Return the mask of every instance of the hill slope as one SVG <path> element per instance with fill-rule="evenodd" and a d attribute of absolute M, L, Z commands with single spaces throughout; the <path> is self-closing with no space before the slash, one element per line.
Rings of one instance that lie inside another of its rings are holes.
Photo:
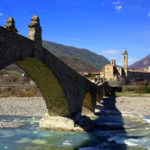
<path fill-rule="evenodd" d="M 100 70 L 96 68 L 81 61 L 75 58 L 71 58 L 63 56 L 59 56 L 58 58 L 66 64 L 78 72 L 95 72 Z"/>
<path fill-rule="evenodd" d="M 75 59 L 79 60 L 83 63 L 94 67 L 95 68 L 99 70 L 100 68 L 101 70 L 103 66 L 109 63 L 109 60 L 104 57 L 105 56 L 98 55 L 86 49 L 82 49 L 69 46 L 65 46 L 60 44 L 55 43 L 46 41 L 43 41 L 43 47 L 44 47 L 52 53 L 58 57 L 63 57 L 64 55 L 63 61 L 66 62 L 68 62 L 64 60 L 67 59 L 69 59 L 72 65 L 75 60 Z M 74 64 L 74 66 L 77 65 L 76 66 L 80 64 L 78 62 L 78 64 Z M 73 66 L 72 68 L 74 68 Z M 95 71 L 94 69 L 93 71 Z"/>
<path fill-rule="evenodd" d="M 148 68 L 150 65 L 150 55 L 149 55 L 144 58 L 131 65 L 130 67 L 134 69 L 141 69 Z"/>

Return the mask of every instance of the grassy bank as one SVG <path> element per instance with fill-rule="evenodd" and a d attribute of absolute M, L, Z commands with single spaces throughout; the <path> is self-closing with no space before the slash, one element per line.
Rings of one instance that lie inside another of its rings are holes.
<path fill-rule="evenodd" d="M 0 88 L 0 97 L 41 97 L 42 95 L 38 88 L 36 87 L 26 87 L 28 88 L 24 87 L 7 87 L 3 88 Z"/>
<path fill-rule="evenodd" d="M 133 97 L 146 96 L 150 96 L 150 86 L 142 86 L 138 87 L 126 88 L 123 88 L 122 92 L 116 92 L 115 95 L 118 96 L 126 96 Z"/>

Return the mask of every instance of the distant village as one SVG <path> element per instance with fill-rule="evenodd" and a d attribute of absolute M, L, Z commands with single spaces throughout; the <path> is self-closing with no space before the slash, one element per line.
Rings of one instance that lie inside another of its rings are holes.
<path fill-rule="evenodd" d="M 123 67 L 117 66 L 116 64 L 116 60 L 112 59 L 110 63 L 110 64 L 105 65 L 102 70 L 95 72 L 79 72 L 80 74 L 81 75 L 85 77 L 92 82 L 96 84 L 100 84 L 105 81 L 114 82 L 118 82 L 125 84 L 126 82 L 133 81 L 146 81 L 144 80 L 150 81 L 150 65 L 149 67 L 144 69 L 145 70 L 135 70 L 131 68 L 128 67 L 128 53 L 126 49 L 124 49 L 123 54 Z M 124 80 L 124 83 L 123 82 Z"/>

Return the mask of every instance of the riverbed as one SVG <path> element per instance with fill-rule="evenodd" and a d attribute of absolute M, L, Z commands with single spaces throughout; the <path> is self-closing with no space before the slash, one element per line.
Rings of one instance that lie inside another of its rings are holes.
<path fill-rule="evenodd" d="M 141 109 L 141 107 L 146 107 L 147 110 L 150 105 L 144 104 L 138 108 L 139 104 L 142 100 L 142 98 L 138 98 L 136 102 L 131 98 L 127 98 L 123 97 L 118 99 L 113 97 L 107 98 L 102 101 L 101 105 L 97 105 L 97 115 L 92 117 L 91 117 L 94 121 L 97 126 L 95 128 L 92 132 L 76 132 L 66 131 L 50 130 L 38 129 L 38 122 L 42 117 L 43 114 L 47 111 L 43 101 L 39 97 L 39 101 L 35 98 L 30 101 L 30 99 L 25 100 L 20 102 L 19 98 L 13 98 L 10 104 L 14 104 L 12 108 L 10 113 L 6 106 L 4 112 L 4 106 L 7 100 L 9 101 L 10 99 L 1 100 L 1 108 L 3 108 L 3 113 L 6 112 L 3 115 L 1 109 L 0 122 L 18 122 L 22 124 L 21 128 L 17 128 L 9 129 L 11 128 L 4 129 L 0 129 L 0 150 L 6 150 L 4 149 L 13 150 L 73 150 L 77 149 L 82 150 L 134 150 L 141 150 L 150 149 L 150 115 L 147 114 L 150 112 L 146 112 L 145 109 Z M 20 108 L 21 111 L 28 111 L 21 116 L 16 108 Z M 144 97 L 144 101 L 149 104 L 150 98 L 145 99 Z M 30 113 L 28 108 L 32 107 L 31 106 L 36 108 L 33 108 Z M 35 111 L 39 110 L 39 106 L 42 110 L 40 113 Z M 29 102 L 30 106 L 29 107 L 27 102 Z M 37 103 L 34 105 L 35 101 Z M 17 100 L 19 101 L 17 104 Z"/>

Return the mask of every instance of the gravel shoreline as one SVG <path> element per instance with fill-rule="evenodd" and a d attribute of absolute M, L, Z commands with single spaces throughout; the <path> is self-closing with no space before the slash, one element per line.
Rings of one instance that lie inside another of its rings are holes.
<path fill-rule="evenodd" d="M 141 116 L 150 116 L 150 97 L 117 97 L 116 100 L 116 106 L 120 112 L 130 114 L 135 114 Z"/>
<path fill-rule="evenodd" d="M 39 117 L 43 117 L 47 112 L 47 110 L 45 102 L 43 98 L 44 97 L 9 97 L 7 98 L 0 98 L 0 116 L 22 116 Z"/>
<path fill-rule="evenodd" d="M 43 117 L 47 112 L 47 110 L 45 102 L 46 101 L 42 98 L 44 97 L 9 97 L 7 98 L 0 98 L 0 129 L 9 128 L 18 128 L 24 125 L 25 124 L 19 121 L 22 120 L 26 120 L 29 118 L 35 117 L 39 117 L 39 119 Z"/>
<path fill-rule="evenodd" d="M 0 128 L 16 128 L 22 126 L 22 124 L 18 123 L 19 121 L 29 117 L 39 117 L 39 121 L 47 112 L 47 110 L 45 102 L 43 98 L 44 97 L 10 97 L 6 98 L 0 98 Z M 145 116 L 150 116 L 150 97 L 111 97 L 107 98 L 104 98 L 100 105 L 99 103 L 96 108 L 96 112 L 100 113 L 103 115 L 116 115 L 120 114 L 123 116 L 140 116 L 138 117 Z"/>
<path fill-rule="evenodd" d="M 105 97 L 99 106 L 98 104 L 98 108 L 100 109 L 96 109 L 97 113 L 99 110 L 104 113 L 106 112 L 110 112 L 108 111 L 112 112 L 112 111 L 120 113 L 124 116 L 125 115 L 129 115 L 146 116 L 150 116 L 150 97 L 126 97 L 120 96 L 122 97 L 117 97 L 111 96 L 113 97 L 106 98 Z"/>
<path fill-rule="evenodd" d="M 0 116 L 17 116 L 36 117 L 43 117 L 47 112 L 45 101 L 43 98 L 44 97 L 10 97 L 6 98 L 0 98 Z M 150 97 L 111 97 L 107 98 L 104 98 L 100 105 L 102 110 L 107 111 L 112 110 L 116 110 L 122 113 L 132 114 L 143 115 L 150 115 Z M 98 108 L 97 111 L 99 111 Z"/>

